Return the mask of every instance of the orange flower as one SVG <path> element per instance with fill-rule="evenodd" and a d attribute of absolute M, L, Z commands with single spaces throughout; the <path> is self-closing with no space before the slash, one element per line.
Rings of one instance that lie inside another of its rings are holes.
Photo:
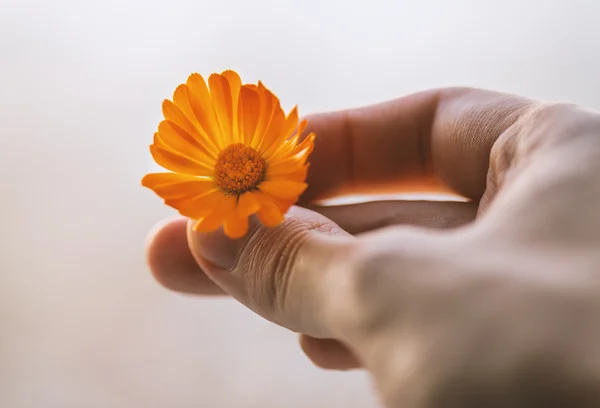
<path fill-rule="evenodd" d="M 225 234 L 231 238 L 240 238 L 248 232 L 248 217 L 255 214 L 264 225 L 271 227 L 281 224 L 284 215 L 306 188 L 307 159 L 313 149 L 315 135 L 311 133 L 301 141 L 301 133 L 306 129 L 307 121 L 298 122 L 298 114 L 295 106 L 286 117 L 277 97 L 260 83 L 242 85 L 239 75 L 231 70 L 209 76 L 208 85 L 200 74 L 191 74 L 186 83 L 177 86 L 172 101 L 166 99 L 163 104 L 164 120 L 160 123 L 150 150 L 155 161 L 170 172 L 147 174 L 142 181 L 142 185 L 151 189 L 182 215 L 195 220 L 194 230 L 209 232 L 223 226 Z"/>

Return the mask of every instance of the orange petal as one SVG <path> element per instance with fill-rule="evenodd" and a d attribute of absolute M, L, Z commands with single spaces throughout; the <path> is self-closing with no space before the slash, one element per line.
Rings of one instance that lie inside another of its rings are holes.
<path fill-rule="evenodd" d="M 164 199 L 178 199 L 198 196 L 206 193 L 211 190 L 216 188 L 214 181 L 208 178 L 200 178 L 192 176 L 181 175 L 176 173 L 155 173 L 146 175 L 142 181 L 142 185 L 152 189 L 157 194 Z"/>
<path fill-rule="evenodd" d="M 188 99 L 195 116 L 205 135 L 215 147 L 221 150 L 224 146 L 218 121 L 208 88 L 202 76 L 196 73 L 189 76 L 186 83 Z"/>
<path fill-rule="evenodd" d="M 209 169 L 205 165 L 192 159 L 166 149 L 165 148 L 155 144 L 150 146 L 151 153 L 156 163 L 165 168 L 172 171 L 189 175 L 211 177 L 214 173 Z"/>
<path fill-rule="evenodd" d="M 164 199 L 188 198 L 202 195 L 216 188 L 214 181 L 210 179 L 197 179 L 197 180 L 159 186 L 154 189 L 155 193 L 162 197 Z"/>
<path fill-rule="evenodd" d="M 284 214 L 289 210 L 291 206 L 295 204 L 296 200 L 288 200 L 279 198 L 263 192 L 264 195 L 271 201 L 275 204 L 281 213 Z"/>
<path fill-rule="evenodd" d="M 281 137 L 284 140 L 288 139 L 292 135 L 294 131 L 298 126 L 298 119 L 299 121 L 298 113 L 298 109 L 295 105 L 286 118 L 282 128 Z"/>
<path fill-rule="evenodd" d="M 209 78 L 210 95 L 212 100 L 219 125 L 224 144 L 227 145 L 233 143 L 232 122 L 233 124 L 233 110 L 232 95 L 228 80 L 224 76 L 217 74 L 212 74 Z"/>
<path fill-rule="evenodd" d="M 194 226 L 194 231 L 205 232 L 211 232 L 217 230 L 224 222 L 228 218 L 233 214 L 235 214 L 235 207 L 237 198 L 234 194 L 230 194 L 223 197 L 216 207 L 214 208 L 212 212 L 200 219 L 198 221 Z"/>
<path fill-rule="evenodd" d="M 197 133 L 192 136 L 203 146 L 206 151 L 210 152 L 211 156 L 217 157 L 219 151 L 217 147 L 211 139 L 206 133 L 202 126 L 199 122 L 192 108 L 188 93 L 190 93 L 186 84 L 181 84 L 176 89 L 173 95 L 173 101 L 176 107 L 180 109 L 185 116 L 190 120 L 196 129 Z"/>
<path fill-rule="evenodd" d="M 173 122 L 183 129 L 189 134 L 199 139 L 203 137 L 199 134 L 198 129 L 194 123 L 188 118 L 180 108 L 175 105 L 172 101 L 168 100 L 164 100 L 162 107 L 163 115 L 166 120 Z"/>
<path fill-rule="evenodd" d="M 167 184 L 171 184 L 194 180 L 199 179 L 195 176 L 191 176 L 178 173 L 170 173 L 162 172 L 160 173 L 151 173 L 144 176 L 142 180 L 142 185 L 149 188 L 153 189 L 159 186 Z"/>
<path fill-rule="evenodd" d="M 196 125 L 198 125 L 198 122 L 194 114 L 188 99 L 187 92 L 187 88 L 185 84 L 180 84 L 176 89 L 173 95 L 173 102 L 186 116 L 191 121 Z"/>
<path fill-rule="evenodd" d="M 293 149 L 292 154 L 296 154 L 301 151 L 308 149 L 312 152 L 314 148 L 314 141 L 316 137 L 315 133 L 309 133 L 311 134 L 307 135 L 305 139 Z"/>
<path fill-rule="evenodd" d="M 243 143 L 249 147 L 252 143 L 260 115 L 260 98 L 258 92 L 245 85 L 240 88 L 238 112 L 238 122 L 239 142 Z"/>
<path fill-rule="evenodd" d="M 234 71 L 230 70 L 225 70 L 221 75 L 227 79 L 231 93 L 232 101 L 232 130 L 234 134 L 234 140 L 238 140 L 236 134 L 238 127 L 237 121 L 238 109 L 238 104 L 240 89 L 242 85 L 240 76 Z"/>
<path fill-rule="evenodd" d="M 213 189 L 203 194 L 195 196 L 178 199 L 171 199 L 165 200 L 165 204 L 166 204 L 178 210 L 181 215 L 194 219 L 199 219 L 206 216 L 214 211 L 220 203 L 224 196 L 224 193 L 219 189 Z"/>
<path fill-rule="evenodd" d="M 269 175 L 274 176 L 280 176 L 296 172 L 304 163 L 303 159 L 295 157 L 292 157 L 285 160 L 272 165 L 269 165 L 268 169 Z"/>
<path fill-rule="evenodd" d="M 225 219 L 224 224 L 224 231 L 225 235 L 232 239 L 237 239 L 241 238 L 248 232 L 249 224 L 247 216 L 240 216 L 240 214 L 236 212 L 232 212 L 230 216 Z"/>
<path fill-rule="evenodd" d="M 268 158 L 269 157 L 282 146 L 283 143 L 287 140 L 293 135 L 294 131 L 298 126 L 298 113 L 297 106 L 295 106 L 285 119 L 281 126 L 279 131 L 274 138 L 270 140 L 270 146 L 266 149 L 264 153 L 264 157 Z"/>
<path fill-rule="evenodd" d="M 256 213 L 260 208 L 260 204 L 252 193 L 247 192 L 242 194 L 238 197 L 237 210 L 240 217 L 248 217 L 251 215 Z"/>
<path fill-rule="evenodd" d="M 159 124 L 158 133 L 161 140 L 169 149 L 182 155 L 188 157 L 212 167 L 215 165 L 216 157 L 210 152 L 195 138 L 189 134 L 183 129 L 171 121 L 165 120 Z"/>
<path fill-rule="evenodd" d="M 268 173 L 271 175 L 279 175 L 291 173 L 297 171 L 298 168 L 305 164 L 308 157 L 312 151 L 313 147 L 314 146 L 310 145 L 302 151 L 298 153 L 293 156 L 288 157 L 283 160 L 272 163 L 268 163 Z"/>
<path fill-rule="evenodd" d="M 285 121 L 285 116 L 279 101 L 275 95 L 272 95 L 273 111 L 271 119 L 262 139 L 256 138 L 253 142 L 253 147 L 262 154 L 271 148 L 275 140 L 280 135 L 283 124 Z"/>
<path fill-rule="evenodd" d="M 310 140 L 306 140 L 312 137 L 314 140 L 314 134 L 307 135 L 299 145 L 298 142 L 302 136 L 302 134 L 305 130 L 307 126 L 307 120 L 303 120 L 298 126 L 297 132 L 294 136 L 287 140 L 283 141 L 280 145 L 276 150 L 272 151 L 270 155 L 265 155 L 265 160 L 272 160 L 272 158 L 276 156 L 280 158 L 291 155 L 300 150 L 299 146 L 312 142 Z"/>
<path fill-rule="evenodd" d="M 261 143 L 271 122 L 277 106 L 277 98 L 272 95 L 269 90 L 266 89 L 263 84 L 259 80 L 257 89 L 260 100 L 260 113 L 254 137 L 250 145 L 255 148 Z"/>
<path fill-rule="evenodd" d="M 305 164 L 298 169 L 286 174 L 271 174 L 269 171 L 269 167 L 265 176 L 265 181 L 291 181 L 302 182 L 306 181 L 309 164 Z"/>
<path fill-rule="evenodd" d="M 293 181 L 264 181 L 259 184 L 258 188 L 262 191 L 276 197 L 283 199 L 295 199 L 299 197 L 306 189 L 308 185 L 305 183 L 301 183 Z"/>
<path fill-rule="evenodd" d="M 258 218 L 265 226 L 270 227 L 274 227 L 282 223 L 284 219 L 283 213 L 269 196 L 257 191 L 249 193 L 252 194 L 260 204 L 260 209 L 257 214 Z"/>
<path fill-rule="evenodd" d="M 311 153 L 314 149 L 314 134 L 310 134 L 302 143 L 294 148 L 287 154 L 283 155 L 278 154 L 274 155 L 267 159 L 267 164 L 268 162 L 271 167 L 279 163 L 293 158 L 302 159 L 306 160 Z"/>

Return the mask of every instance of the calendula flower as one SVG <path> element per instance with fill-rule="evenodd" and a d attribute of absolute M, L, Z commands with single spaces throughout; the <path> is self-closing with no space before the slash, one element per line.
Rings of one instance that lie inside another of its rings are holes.
<path fill-rule="evenodd" d="M 295 106 L 286 117 L 277 97 L 262 84 L 242 84 L 239 75 L 231 70 L 209 76 L 208 85 L 200 74 L 191 74 L 186 83 L 178 86 L 173 95 L 173 101 L 165 100 L 163 104 L 164 119 L 159 126 L 150 149 L 155 162 L 171 172 L 147 174 L 142 181 L 142 185 L 151 189 L 182 215 L 195 221 L 194 230 L 206 232 L 214 231 L 222 226 L 226 235 L 232 238 L 240 238 L 248 232 L 248 217 L 256 213 L 259 220 L 268 227 L 276 226 L 282 222 L 285 214 L 307 187 L 306 180 L 308 166 L 307 159 L 313 149 L 315 135 L 311 133 L 301 141 L 301 135 L 307 124 L 306 120 L 298 124 L 298 112 Z"/>

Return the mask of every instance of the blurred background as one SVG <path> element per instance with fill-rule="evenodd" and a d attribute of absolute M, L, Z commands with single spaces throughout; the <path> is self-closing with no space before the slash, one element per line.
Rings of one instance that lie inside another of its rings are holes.
<path fill-rule="evenodd" d="M 154 223 L 173 213 L 139 183 L 144 173 L 155 170 L 147 148 L 161 117 L 161 102 L 194 71 L 205 75 L 229 68 L 237 70 L 246 83 L 262 79 L 281 99 L 286 110 L 299 103 L 301 114 L 370 104 L 431 87 L 465 85 L 495 89 L 540 98 L 574 102 L 600 109 L 600 2 L 596 0 L 396 0 L 385 1 L 311 0 L 99 0 L 0 0 L 0 408 L 91 407 L 115 408 L 378 407 L 367 377 L 362 373 L 320 372 L 302 354 L 295 335 L 264 321 L 230 300 L 187 297 L 168 292 L 153 281 L 144 261 L 145 236 Z"/>

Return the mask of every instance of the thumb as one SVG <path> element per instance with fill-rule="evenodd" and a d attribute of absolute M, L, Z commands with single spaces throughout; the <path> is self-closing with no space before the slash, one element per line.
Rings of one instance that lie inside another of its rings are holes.
<path fill-rule="evenodd" d="M 212 233 L 193 232 L 191 223 L 188 228 L 188 241 L 192 254 L 205 272 L 214 282 L 236 299 L 263 317 L 289 329 L 309 334 L 315 337 L 327 337 L 329 333 L 326 311 L 334 290 L 340 286 L 339 266 L 354 242 L 354 238 L 326 217 L 304 208 L 292 207 L 281 225 L 275 228 L 265 228 L 256 219 L 251 219 L 249 233 L 244 239 L 232 240 L 226 237 L 222 229 Z"/>

